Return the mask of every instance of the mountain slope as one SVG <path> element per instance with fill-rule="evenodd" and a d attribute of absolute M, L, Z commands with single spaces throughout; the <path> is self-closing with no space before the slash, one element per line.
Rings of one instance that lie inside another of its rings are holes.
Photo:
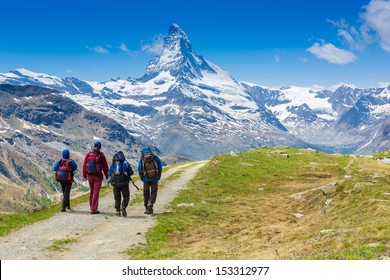
<path fill-rule="evenodd" d="M 24 69 L 20 69 L 0 75 L 0 83 L 29 84 L 47 87 L 54 89 L 94 112 L 105 115 L 117 121 L 128 131 L 144 143 L 159 146 L 164 153 L 198 159 L 202 159 L 232 150 L 241 151 L 262 146 L 286 145 L 296 147 L 310 147 L 329 152 L 376 152 L 382 149 L 390 149 L 390 143 L 380 138 L 385 134 L 383 123 L 388 117 L 389 99 L 383 96 L 386 89 L 382 88 L 359 89 L 343 85 L 333 91 L 294 86 L 278 89 L 270 89 L 254 84 L 238 82 L 227 72 L 195 52 L 186 33 L 177 25 L 173 24 L 165 38 L 163 51 L 147 65 L 145 75 L 138 79 L 112 80 L 105 82 L 82 81 L 75 78 L 60 78 L 40 73 L 34 73 Z"/>
<path fill-rule="evenodd" d="M 119 124 L 106 116 L 89 111 L 70 99 L 53 90 L 31 86 L 15 86 L 2 84 L 0 88 L 0 182 L 3 194 L 0 203 L 0 211 L 28 210 L 32 207 L 48 203 L 47 197 L 57 193 L 58 185 L 54 180 L 54 174 L 51 170 L 54 162 L 60 158 L 62 149 L 66 148 L 70 149 L 72 158 L 76 160 L 80 168 L 85 154 L 98 138 L 102 143 L 103 149 L 109 160 L 115 150 L 123 150 L 130 161 L 135 165 L 135 160 L 139 155 L 142 144 L 131 135 Z M 81 182 L 80 169 L 76 174 L 78 181 Z"/>

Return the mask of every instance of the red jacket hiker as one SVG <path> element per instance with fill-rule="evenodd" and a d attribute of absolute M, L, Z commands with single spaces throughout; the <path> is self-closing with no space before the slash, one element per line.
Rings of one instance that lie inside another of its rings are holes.
<path fill-rule="evenodd" d="M 98 150 L 99 155 L 100 153 L 101 161 L 101 170 L 97 172 L 101 174 L 103 172 L 106 179 L 107 181 L 108 177 L 108 171 L 109 169 L 107 161 L 105 156 L 103 152 L 101 152 Z M 88 173 L 88 169 L 87 165 L 88 159 L 88 155 L 89 153 L 93 153 L 96 149 L 94 147 L 94 151 L 90 151 L 86 156 L 83 163 L 82 169 L 82 173 L 84 178 L 87 179 L 87 175 L 92 175 Z M 92 174 L 95 175 L 99 175 L 97 174 Z"/>
<path fill-rule="evenodd" d="M 99 194 L 103 179 L 103 172 L 107 181 L 108 177 L 108 164 L 104 153 L 100 152 L 101 147 L 101 143 L 98 141 L 94 143 L 94 147 L 93 151 L 88 152 L 84 160 L 82 168 L 83 177 L 88 180 L 90 188 L 90 198 L 89 200 L 90 204 L 91 214 L 98 214 L 99 212 L 98 210 Z"/>

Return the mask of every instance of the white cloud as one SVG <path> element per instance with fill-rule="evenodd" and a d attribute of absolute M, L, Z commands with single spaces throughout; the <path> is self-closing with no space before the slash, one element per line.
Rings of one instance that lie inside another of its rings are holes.
<path fill-rule="evenodd" d="M 333 26 L 338 28 L 338 32 L 337 36 L 341 38 L 350 48 L 361 51 L 372 41 L 365 30 L 367 29 L 363 26 L 361 26 L 359 31 L 356 27 L 352 26 L 351 26 L 344 20 L 343 19 L 337 22 L 328 19 L 327 21 L 331 23 Z"/>
<path fill-rule="evenodd" d="M 110 52 L 105 48 L 101 46 L 91 47 L 86 46 L 85 48 L 91 51 L 93 51 L 100 54 L 109 54 Z"/>
<path fill-rule="evenodd" d="M 390 82 L 384 82 L 382 81 L 378 83 L 378 86 L 381 87 L 386 87 L 390 86 Z"/>
<path fill-rule="evenodd" d="M 94 49 L 94 51 L 100 54 L 109 54 L 109 51 L 105 48 L 101 46 L 96 46 Z"/>
<path fill-rule="evenodd" d="M 142 50 L 146 52 L 158 55 L 160 55 L 163 49 L 164 45 L 164 35 L 160 34 L 156 36 L 155 36 L 150 43 L 143 43 L 142 41 Z"/>
<path fill-rule="evenodd" d="M 371 30 L 375 32 L 378 36 L 378 38 L 381 48 L 387 52 L 390 52 L 390 0 L 372 0 L 367 6 L 363 6 L 367 11 L 360 16 L 365 22 L 363 28 L 367 29 L 365 34 Z"/>
<path fill-rule="evenodd" d="M 281 57 L 279 55 L 275 55 L 274 58 L 277 63 L 279 63 L 281 61 Z"/>
<path fill-rule="evenodd" d="M 348 51 L 335 47 L 333 44 L 329 43 L 322 42 L 321 44 L 319 43 L 315 43 L 309 48 L 306 50 L 308 51 L 314 55 L 319 59 L 323 59 L 333 64 L 340 64 L 342 65 L 350 63 L 356 60 L 357 58 L 354 54 Z"/>
<path fill-rule="evenodd" d="M 124 52 L 129 52 L 129 49 L 128 49 L 126 44 L 125 43 L 121 43 L 119 49 Z"/>

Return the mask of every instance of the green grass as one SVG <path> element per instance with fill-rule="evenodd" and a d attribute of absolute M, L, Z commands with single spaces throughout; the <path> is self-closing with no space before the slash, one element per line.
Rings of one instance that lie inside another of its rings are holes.
<path fill-rule="evenodd" d="M 77 239 L 74 237 L 65 237 L 67 238 L 57 239 L 59 240 L 54 240 L 52 245 L 49 247 L 43 249 L 45 250 L 55 252 L 60 252 L 70 250 L 64 246 L 71 243 L 77 242 Z"/>
<path fill-rule="evenodd" d="M 390 150 L 389 150 L 379 153 L 373 155 L 374 158 L 376 159 L 380 159 L 389 158 L 390 156 Z"/>
<path fill-rule="evenodd" d="M 389 192 L 390 173 L 389 166 L 382 165 L 368 158 L 357 158 L 350 168 L 351 178 L 345 179 L 347 163 L 353 158 L 348 156 L 336 155 L 281 148 L 289 157 L 276 153 L 276 149 L 263 148 L 243 153 L 236 157 L 225 155 L 214 157 L 207 166 L 202 169 L 186 190 L 181 191 L 171 204 L 172 213 L 158 217 L 158 225 L 147 233 L 147 243 L 139 246 L 135 246 L 126 251 L 131 259 L 374 259 L 389 252 L 390 236 L 390 201 L 383 193 Z M 372 186 L 352 191 L 357 182 L 372 182 L 373 175 L 379 171 L 384 174 Z M 338 181 L 335 193 L 326 196 L 318 187 Z M 291 199 L 289 195 L 305 191 L 306 200 L 302 201 Z M 330 208 L 325 212 L 325 202 L 329 199 L 333 199 Z M 291 213 L 305 213 L 302 218 L 294 218 Z M 183 203 L 193 203 L 194 207 L 178 207 Z M 334 230 L 333 236 L 320 233 L 327 230 Z"/>

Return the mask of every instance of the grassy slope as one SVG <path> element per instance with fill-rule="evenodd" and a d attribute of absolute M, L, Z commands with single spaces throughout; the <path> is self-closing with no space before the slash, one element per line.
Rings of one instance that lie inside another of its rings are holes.
<path fill-rule="evenodd" d="M 390 186 L 390 166 L 366 157 L 355 158 L 348 156 L 326 154 L 285 148 L 277 150 L 264 148 L 243 153 L 236 157 L 225 155 L 214 157 L 207 166 L 200 171 L 187 190 L 182 191 L 171 205 L 172 213 L 158 217 L 159 224 L 148 232 L 147 244 L 129 249 L 128 253 L 132 259 L 374 259 L 390 252 Z M 327 184 L 338 182 L 332 194 L 324 194 L 321 187 Z M 193 203 L 194 206 L 177 206 L 182 203 Z M 288 153 L 288 157 L 279 153 Z M 358 184 L 364 182 L 373 184 Z"/>

